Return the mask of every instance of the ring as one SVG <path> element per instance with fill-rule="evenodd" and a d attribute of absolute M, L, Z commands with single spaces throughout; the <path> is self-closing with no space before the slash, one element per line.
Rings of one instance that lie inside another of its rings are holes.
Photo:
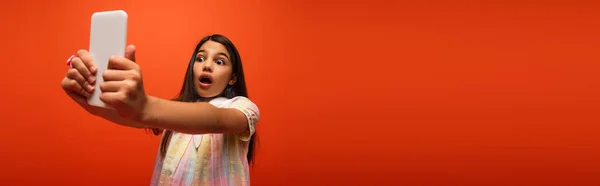
<path fill-rule="evenodd" d="M 72 68 L 73 67 L 71 61 L 72 63 L 72 59 L 76 56 L 75 55 L 71 55 L 73 56 L 69 57 L 66 63 L 66 65 L 71 67 Z"/>

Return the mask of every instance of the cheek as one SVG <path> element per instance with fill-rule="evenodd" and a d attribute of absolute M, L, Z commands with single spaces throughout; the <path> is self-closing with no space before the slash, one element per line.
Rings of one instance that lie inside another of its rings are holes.
<path fill-rule="evenodd" d="M 202 73 L 200 65 L 197 64 L 199 63 L 195 63 L 193 66 L 193 75 L 195 80 L 199 79 L 199 75 Z"/>
<path fill-rule="evenodd" d="M 224 84 L 228 84 L 230 79 L 231 79 L 231 70 L 229 69 L 222 69 L 224 70 L 220 71 L 222 73 L 219 73 L 219 77 L 220 81 L 224 83 Z"/>

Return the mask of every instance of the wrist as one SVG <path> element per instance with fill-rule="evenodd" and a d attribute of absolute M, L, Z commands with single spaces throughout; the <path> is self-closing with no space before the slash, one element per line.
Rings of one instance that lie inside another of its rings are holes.
<path fill-rule="evenodd" d="M 145 124 L 147 125 L 153 122 L 157 116 L 156 115 L 156 108 L 160 101 L 160 99 L 152 96 L 147 96 L 147 101 L 142 111 L 140 119 L 140 122 Z"/>

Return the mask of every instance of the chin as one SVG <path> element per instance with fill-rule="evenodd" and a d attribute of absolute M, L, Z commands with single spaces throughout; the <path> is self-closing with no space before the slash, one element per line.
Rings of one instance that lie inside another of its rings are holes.
<path fill-rule="evenodd" d="M 205 98 L 211 98 L 219 96 L 219 94 L 217 93 L 213 93 L 207 92 L 207 91 L 202 89 L 198 89 L 196 92 L 200 97 Z"/>

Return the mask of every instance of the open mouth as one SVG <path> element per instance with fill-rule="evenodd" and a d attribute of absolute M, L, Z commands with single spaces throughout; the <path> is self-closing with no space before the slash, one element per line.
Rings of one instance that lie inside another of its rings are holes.
<path fill-rule="evenodd" d="M 200 78 L 200 83 L 207 84 L 208 84 L 208 85 L 212 83 L 212 78 L 210 76 L 206 75 L 202 75 Z"/>

